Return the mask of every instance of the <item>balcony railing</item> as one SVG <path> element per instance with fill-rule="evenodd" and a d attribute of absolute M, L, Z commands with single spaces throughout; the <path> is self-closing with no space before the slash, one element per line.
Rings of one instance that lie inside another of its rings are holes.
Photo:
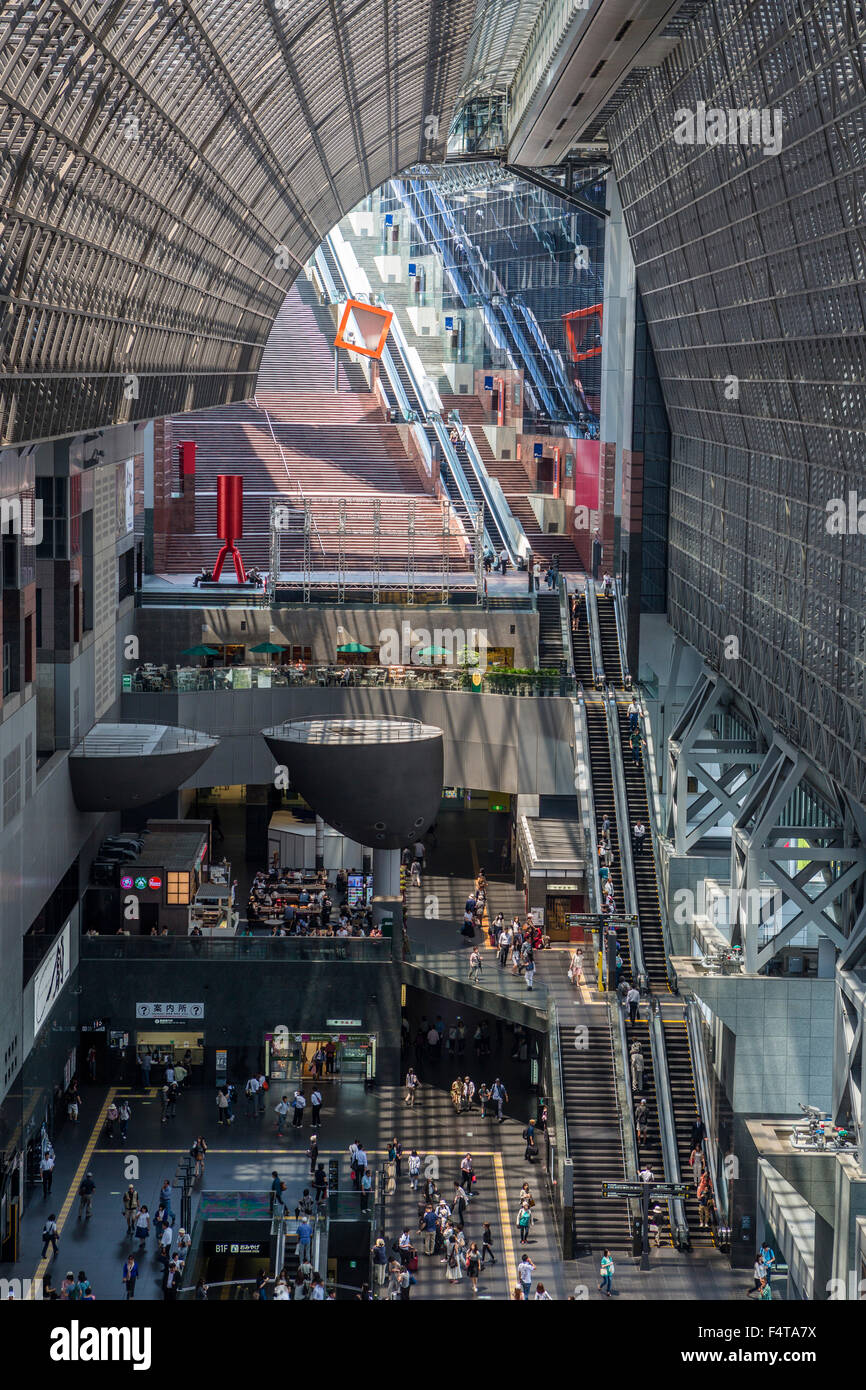
<path fill-rule="evenodd" d="M 291 686 L 431 690 L 524 696 L 572 695 L 576 688 L 573 678 L 552 669 L 535 671 L 491 668 L 479 673 L 469 668 L 434 666 L 412 667 L 309 665 L 302 669 L 297 667 L 240 666 L 207 668 L 160 668 L 139 672 L 125 679 L 124 690 L 128 693 L 193 693 L 201 691 L 242 691 Z"/>
<path fill-rule="evenodd" d="M 228 937 L 224 939 L 182 936 L 154 937 L 137 935 L 85 936 L 80 941 L 80 958 L 93 961 L 167 960 L 184 961 L 237 961 L 241 960 L 335 962 L 381 961 L 390 959 L 391 943 L 388 937 Z"/>

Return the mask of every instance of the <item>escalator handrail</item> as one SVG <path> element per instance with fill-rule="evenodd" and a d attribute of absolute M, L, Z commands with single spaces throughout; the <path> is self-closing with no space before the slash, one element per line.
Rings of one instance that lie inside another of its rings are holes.
<path fill-rule="evenodd" d="M 710 1086 L 700 1026 L 700 1014 L 695 1000 L 691 997 L 686 1000 L 686 1022 L 694 1085 L 699 1114 L 708 1118 L 713 1112 Z M 724 1219 L 722 1224 L 728 1224 L 728 1185 L 723 1169 L 723 1162 L 718 1143 L 707 1123 L 707 1135 L 704 1143 L 709 1152 L 709 1165 L 713 1180 L 713 1191 L 719 1213 Z"/>
<path fill-rule="evenodd" d="M 664 1036 L 663 1021 L 660 1008 L 650 1005 L 649 1028 L 655 1077 L 658 1119 L 667 1182 L 680 1183 L 679 1155 L 676 1134 L 675 1117 Z M 671 1229 L 682 1234 L 683 1243 L 688 1244 L 688 1227 L 683 1200 L 679 1198 L 669 1198 L 671 1217 Z"/>
<path fill-rule="evenodd" d="M 555 1000 L 550 996 L 547 1008 L 549 1051 L 554 1092 L 554 1109 L 560 1121 L 556 1124 L 557 1142 L 562 1145 L 564 1158 L 570 1157 L 567 1115 L 563 1070 L 561 1056 L 561 1025 Z"/>
<path fill-rule="evenodd" d="M 522 302 L 518 306 L 531 334 L 535 341 L 544 360 L 550 363 L 552 368 L 552 374 L 556 382 L 557 389 L 563 397 L 563 403 L 567 411 L 571 408 L 571 400 L 567 381 L 561 361 L 555 353 L 538 321 L 534 312 L 530 306 Z"/>
<path fill-rule="evenodd" d="M 590 646 L 594 679 L 597 685 L 602 681 L 605 675 L 601 643 L 595 583 L 591 576 L 586 576 L 584 583 L 589 630 Z"/>
<path fill-rule="evenodd" d="M 664 881 L 661 871 L 661 853 L 659 823 L 659 808 L 653 735 L 646 705 L 640 691 L 632 690 L 632 696 L 639 707 L 643 742 L 642 765 L 649 818 L 649 829 L 658 899 L 659 913 L 668 979 L 672 989 L 677 992 L 676 976 L 671 964 L 673 951 L 666 897 L 660 888 Z"/>
<path fill-rule="evenodd" d="M 635 877 L 631 855 L 631 827 L 622 761 L 622 754 L 615 700 L 606 698 L 604 702 L 614 797 L 614 810 L 618 832 L 620 863 L 620 874 L 623 886 L 623 910 L 626 916 L 633 919 L 636 925 L 629 924 L 628 933 L 633 982 L 637 983 L 639 976 L 647 977 L 641 938 Z"/>
<path fill-rule="evenodd" d="M 634 1112 L 634 1098 L 632 1093 L 627 1035 L 625 1025 L 625 1011 L 615 996 L 609 1005 L 617 1014 L 619 1043 L 625 1082 L 624 1087 L 630 1132 L 630 1144 L 625 1141 L 625 1125 L 621 1126 L 623 1138 L 623 1150 L 626 1161 L 626 1180 L 635 1180 L 640 1167 Z"/>
<path fill-rule="evenodd" d="M 404 421 L 410 421 L 414 413 L 409 403 L 405 390 L 396 370 L 390 350 L 386 343 L 382 353 L 381 362 L 384 367 L 389 386 L 393 392 L 404 417 Z"/>
<path fill-rule="evenodd" d="M 574 782 L 578 803 L 582 814 L 584 834 L 587 847 L 586 866 L 591 912 L 601 915 L 601 890 L 596 849 L 597 825 L 585 701 L 579 697 L 572 701 L 575 734 L 574 753 L 575 768 Z"/>
<path fill-rule="evenodd" d="M 627 653 L 625 605 L 620 578 L 616 577 L 614 581 L 614 614 L 624 688 L 628 688 L 630 681 L 630 674 Z"/>
<path fill-rule="evenodd" d="M 443 456 L 446 460 L 458 494 L 474 526 L 475 519 L 478 509 L 478 504 L 473 496 L 460 461 L 457 456 L 441 418 L 436 415 L 430 415 L 427 422 L 434 430 Z M 486 526 L 484 526 L 484 536 L 490 545 Z M 482 525 L 483 523 L 483 507 L 482 509 Z"/>
<path fill-rule="evenodd" d="M 566 673 L 570 678 L 575 679 L 574 657 L 571 628 L 570 602 L 567 583 L 564 576 L 560 573 L 557 578 L 557 596 L 559 601 L 561 636 L 566 662 Z"/>
<path fill-rule="evenodd" d="M 331 304 L 339 303 L 340 294 L 332 275 L 321 246 L 316 249 L 313 258 L 317 272 Z"/>
<path fill-rule="evenodd" d="M 473 470 L 486 506 L 502 537 L 512 564 L 516 568 L 519 557 L 527 553 L 529 545 L 525 534 L 509 508 L 503 491 L 498 481 L 491 478 L 484 464 L 470 429 L 462 424 L 458 410 L 451 413 L 456 416 L 464 432 L 464 441 L 469 462 Z"/>

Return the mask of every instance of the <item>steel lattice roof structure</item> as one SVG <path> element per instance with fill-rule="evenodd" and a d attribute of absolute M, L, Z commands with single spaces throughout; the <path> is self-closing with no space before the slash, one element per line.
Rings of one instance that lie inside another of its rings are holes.
<path fill-rule="evenodd" d="M 270 325 L 301 267 L 332 226 L 367 193 L 412 162 L 441 158 L 475 20 L 474 0 L 20 0 L 0 4 L 0 444 L 23 443 L 251 396 Z"/>

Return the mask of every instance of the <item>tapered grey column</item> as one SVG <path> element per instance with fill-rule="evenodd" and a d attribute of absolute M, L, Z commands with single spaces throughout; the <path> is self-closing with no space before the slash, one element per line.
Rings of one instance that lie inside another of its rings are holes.
<path fill-rule="evenodd" d="M 315 868 L 317 872 L 324 868 L 324 822 L 321 816 L 316 815 L 315 826 Z"/>

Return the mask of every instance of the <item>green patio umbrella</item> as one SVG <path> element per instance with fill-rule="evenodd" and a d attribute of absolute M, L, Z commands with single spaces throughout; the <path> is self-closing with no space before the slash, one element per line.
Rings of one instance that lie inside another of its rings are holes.
<path fill-rule="evenodd" d="M 354 641 L 349 643 L 339 645 L 337 648 L 337 653 L 350 654 L 362 654 L 369 653 L 372 649 L 360 643 Z"/>
<path fill-rule="evenodd" d="M 276 654 L 288 649 L 285 645 L 276 644 L 266 641 L 249 648 L 250 652 L 255 653 L 259 653 Z"/>
<path fill-rule="evenodd" d="M 448 649 L 438 646 L 432 645 L 419 649 L 417 655 L 423 657 L 428 657 L 451 656 L 452 652 Z"/>
<path fill-rule="evenodd" d="M 220 651 L 204 644 L 199 644 L 184 650 L 179 655 L 204 657 L 205 656 L 216 656 L 220 655 Z"/>

